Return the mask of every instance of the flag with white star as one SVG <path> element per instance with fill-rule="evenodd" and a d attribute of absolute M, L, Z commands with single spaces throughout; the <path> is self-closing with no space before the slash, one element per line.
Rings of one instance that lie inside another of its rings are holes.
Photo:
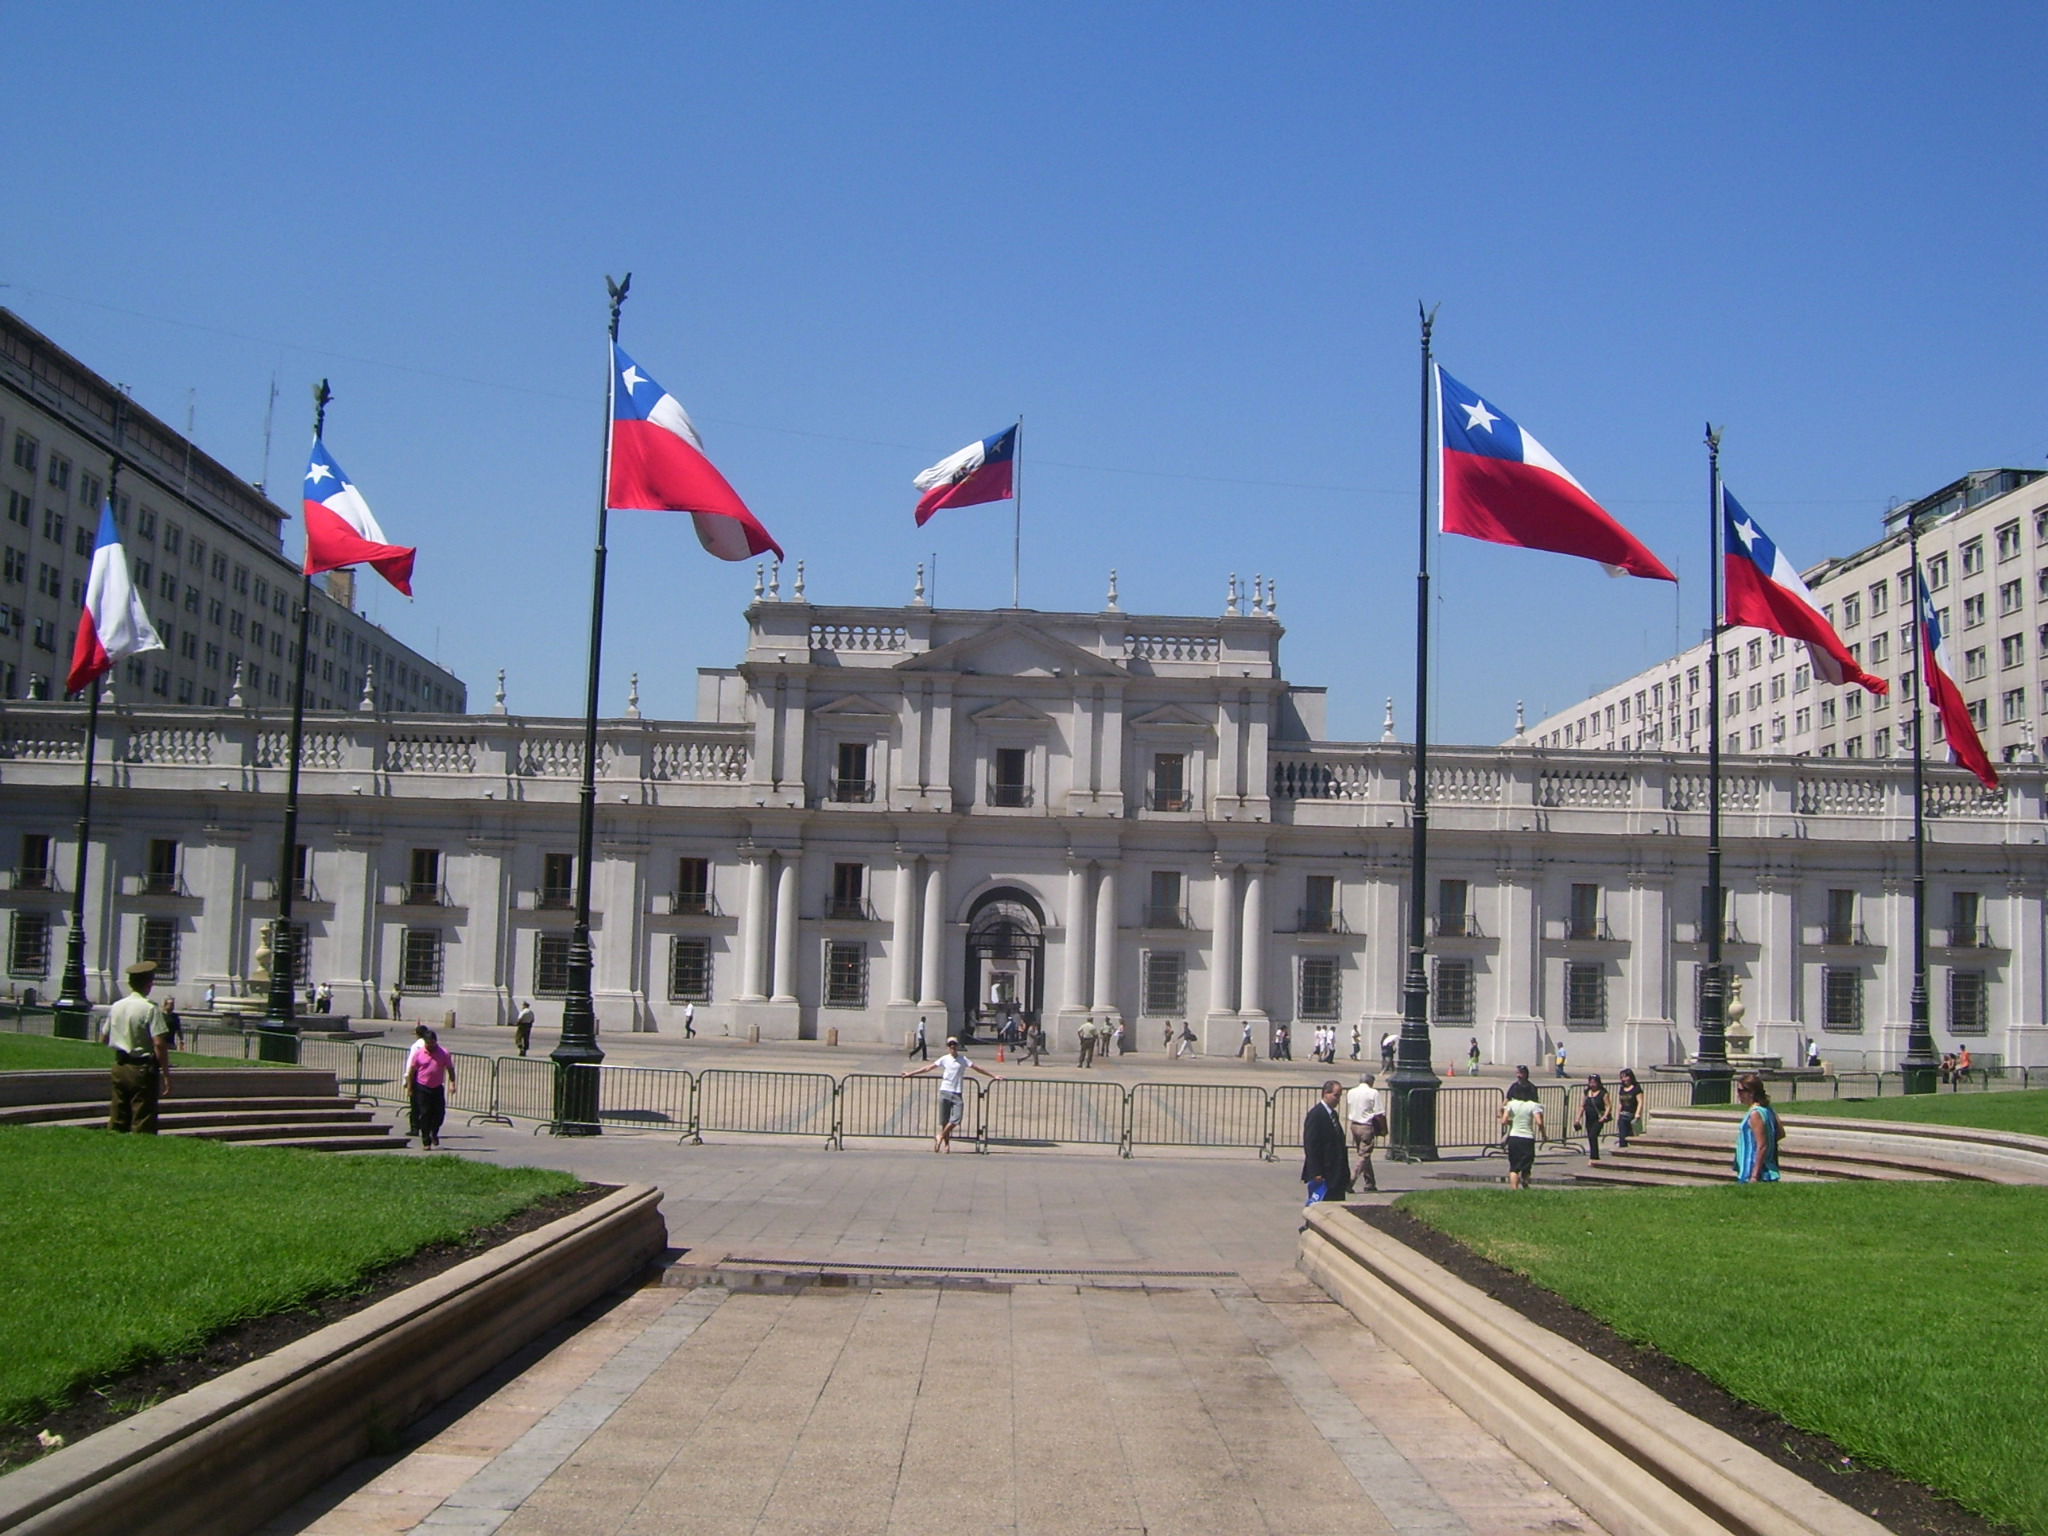
<path fill-rule="evenodd" d="M 606 506 L 613 510 L 674 511 L 691 512 L 700 544 L 716 557 L 734 562 L 770 551 L 781 560 L 783 551 L 704 453 L 700 437 L 683 406 L 613 344 L 612 423 Z"/>
<path fill-rule="evenodd" d="M 1987 789 L 1998 789 L 2000 780 L 1986 753 L 1967 702 L 1954 678 L 1943 629 L 1922 572 L 1916 567 L 1914 572 L 1917 595 L 1919 660 L 1923 699 L 1935 707 L 1953 760 L 1971 771 Z"/>
<path fill-rule="evenodd" d="M 1594 500 L 1553 455 L 1506 414 L 1437 367 L 1435 371 L 1440 452 L 1440 524 L 1443 531 L 1492 542 L 1577 556 L 1601 562 L 1613 573 L 1675 582 L 1677 578 L 1653 553 Z"/>
<path fill-rule="evenodd" d="M 1806 643 L 1816 675 L 1831 684 L 1855 683 L 1878 695 L 1888 692 L 1887 682 L 1864 671 L 1814 600 L 1797 570 L 1724 485 L 1722 489 L 1724 597 L 1725 622 L 1731 626 L 1753 626 Z"/>
<path fill-rule="evenodd" d="M 307 537 L 304 569 L 307 575 L 362 564 L 370 565 L 403 594 L 411 596 L 410 581 L 417 549 L 390 544 L 361 494 L 326 449 L 323 441 L 315 438 L 305 479 L 303 503 Z"/>

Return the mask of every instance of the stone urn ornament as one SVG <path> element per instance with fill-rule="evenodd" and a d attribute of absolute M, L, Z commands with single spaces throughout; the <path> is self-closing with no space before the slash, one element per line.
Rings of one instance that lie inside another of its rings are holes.
<path fill-rule="evenodd" d="M 1742 1026 L 1747 1012 L 1742 996 L 1742 980 L 1738 977 L 1729 979 L 1729 999 L 1725 1011 L 1725 1041 L 1730 1055 L 1749 1056 L 1754 1036 Z"/>

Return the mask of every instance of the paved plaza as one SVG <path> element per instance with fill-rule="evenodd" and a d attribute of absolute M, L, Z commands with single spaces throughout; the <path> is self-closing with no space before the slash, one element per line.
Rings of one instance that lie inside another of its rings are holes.
<path fill-rule="evenodd" d="M 1293 1270 L 1300 1196 L 1295 1153 L 1268 1164 L 1247 1153 L 1121 1158 L 1106 1150 L 934 1154 L 922 1143 L 856 1143 L 843 1152 L 784 1138 L 717 1137 L 693 1146 L 659 1134 L 557 1139 L 496 1125 L 449 1126 L 448 1149 L 483 1160 L 561 1165 L 596 1181 L 657 1183 L 677 1260 L 666 1280 L 618 1300 L 520 1357 L 418 1427 L 398 1453 L 360 1466 L 264 1529 L 318 1536 L 409 1531 L 539 1533 L 1093 1533 L 1410 1532 L 1455 1536 L 1598 1530 L 1590 1521 Z M 823 1047 L 688 1047 L 636 1036 L 612 1054 L 648 1065 L 816 1067 Z M 1318 1065 L 1209 1066 L 1247 1080 L 1321 1076 Z M 1382 1186 L 1411 1186 L 1424 1170 L 1390 1167 Z M 835 1054 L 869 1072 L 899 1056 Z M 1479 1173 L 1476 1164 L 1445 1162 L 1427 1177 Z"/>

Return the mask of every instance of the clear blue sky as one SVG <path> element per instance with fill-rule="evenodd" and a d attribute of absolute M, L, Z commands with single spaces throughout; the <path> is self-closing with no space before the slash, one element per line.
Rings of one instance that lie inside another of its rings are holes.
<path fill-rule="evenodd" d="M 9 19 L 0 300 L 109 377 L 253 480 L 271 374 L 282 390 L 269 475 L 293 506 L 318 376 L 336 389 L 326 437 L 394 538 L 421 547 L 413 604 L 364 579 L 371 615 L 463 676 L 483 709 L 502 665 L 517 713 L 579 714 L 603 404 L 604 274 L 633 271 L 621 340 L 695 415 L 713 457 L 831 604 L 907 601 L 915 564 L 936 552 L 942 605 L 1009 602 L 1009 507 L 910 518 L 916 470 L 1025 413 L 1025 606 L 1094 610 L 1115 566 L 1129 612 L 1218 613 L 1229 572 L 1279 578 L 1289 675 L 1330 687 L 1333 736 L 1376 738 L 1386 695 L 1412 724 L 1418 300 L 1440 303 L 1439 358 L 1522 423 L 1687 580 L 1681 593 L 1559 557 L 1438 539 L 1438 740 L 1498 741 L 1524 698 L 1532 719 L 1667 653 L 1706 624 L 1703 422 L 1725 423 L 1728 483 L 1801 564 L 1867 543 L 1884 508 L 1977 467 L 2044 462 L 2044 129 L 2026 66 L 2043 55 L 2048 11 L 2037 5 L 975 5 L 399 6 L 344 7 L 18 6 Z M 616 714 L 636 669 L 648 713 L 693 714 L 695 667 L 736 660 L 754 573 L 703 556 L 682 518 L 614 516 L 604 709 Z"/>

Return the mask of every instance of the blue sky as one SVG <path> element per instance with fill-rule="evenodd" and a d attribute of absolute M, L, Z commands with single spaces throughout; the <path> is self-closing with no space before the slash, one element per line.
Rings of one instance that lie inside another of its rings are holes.
<path fill-rule="evenodd" d="M 1884 509 L 1977 467 L 2044 463 L 2044 148 L 2038 108 L 2010 62 L 2040 56 L 2048 15 L 2039 5 L 1221 5 L 461 7 L 370 3 L 319 11 L 259 5 L 22 7 L 10 19 L 0 300 L 57 340 L 253 480 L 272 373 L 281 391 L 269 476 L 295 498 L 317 377 L 334 383 L 327 438 L 394 538 L 421 548 L 412 604 L 366 580 L 371 616 L 464 676 L 482 709 L 503 666 L 517 713 L 579 714 L 604 395 L 605 273 L 634 273 L 621 341 L 696 417 L 714 459 L 806 572 L 818 603 L 900 603 L 934 553 L 943 606 L 1009 602 L 1010 508 L 965 509 L 913 528 L 914 472 L 1025 414 L 1023 604 L 1092 611 L 1116 566 L 1128 612 L 1218 613 L 1229 572 L 1278 578 L 1289 676 L 1330 687 L 1333 736 L 1377 738 L 1385 697 L 1412 723 L 1418 300 L 1436 304 L 1443 365 L 1513 415 L 1686 579 L 1680 592 L 1560 557 L 1436 539 L 1436 739 L 1499 741 L 1522 698 L 1533 719 L 1674 650 L 1707 623 L 1704 421 L 1724 423 L 1728 483 L 1800 564 L 1868 542 Z M 616 714 L 635 670 L 648 713 L 691 715 L 695 667 L 736 660 L 754 572 L 703 556 L 683 518 L 614 516 L 603 706 Z"/>

